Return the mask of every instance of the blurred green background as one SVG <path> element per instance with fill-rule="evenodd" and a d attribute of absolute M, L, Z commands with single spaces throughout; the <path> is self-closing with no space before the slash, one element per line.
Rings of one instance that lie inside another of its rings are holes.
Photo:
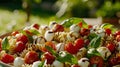
<path fill-rule="evenodd" d="M 26 26 L 34 23 L 43 24 L 47 24 L 51 21 L 55 21 L 60 22 L 64 20 L 65 19 L 72 17 L 90 18 L 95 18 L 99 17 L 106 18 L 120 18 L 120 0 L 0 0 L 0 35 L 11 31 L 20 29 Z"/>

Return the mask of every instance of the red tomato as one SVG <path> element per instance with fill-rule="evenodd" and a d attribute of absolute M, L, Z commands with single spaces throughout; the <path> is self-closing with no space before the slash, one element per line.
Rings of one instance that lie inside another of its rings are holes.
<path fill-rule="evenodd" d="M 109 63 L 110 67 L 111 67 L 118 64 L 118 59 L 116 57 L 112 57 L 111 59 L 110 57 Z"/>
<path fill-rule="evenodd" d="M 112 52 L 116 51 L 115 50 L 115 45 L 112 43 L 108 43 L 106 47 Z"/>
<path fill-rule="evenodd" d="M 91 29 L 93 26 L 92 25 L 88 25 L 88 29 Z"/>
<path fill-rule="evenodd" d="M 116 31 L 115 36 L 120 35 L 120 31 Z"/>
<path fill-rule="evenodd" d="M 14 36 L 20 32 L 17 31 L 15 31 L 10 34 L 13 36 Z"/>
<path fill-rule="evenodd" d="M 40 25 L 39 27 L 39 24 L 33 24 L 32 26 L 37 29 L 39 29 Z"/>
<path fill-rule="evenodd" d="M 56 49 L 56 47 L 54 43 L 50 41 L 49 41 L 45 43 L 45 45 L 50 47 L 54 49 L 55 51 Z M 45 47 L 41 47 L 40 50 L 43 52 L 49 52 Z"/>
<path fill-rule="evenodd" d="M 29 64 L 33 64 L 32 63 L 39 60 L 38 55 L 35 51 L 29 51 L 25 56 L 24 58 L 25 60 L 24 59 L 25 63 Z"/>
<path fill-rule="evenodd" d="M 0 51 L 2 51 L 2 39 L 0 39 Z"/>
<path fill-rule="evenodd" d="M 42 60 L 47 60 L 47 64 L 52 64 L 55 59 L 55 58 L 51 53 L 47 52 L 45 52 L 42 57 Z"/>
<path fill-rule="evenodd" d="M 53 31 L 56 32 L 63 32 L 64 31 L 64 27 L 63 26 L 59 24 L 55 24 L 53 28 Z"/>
<path fill-rule="evenodd" d="M 8 54 L 4 54 L 3 56 L 2 54 L 1 60 L 2 62 L 7 63 L 12 63 L 14 61 L 14 57 L 13 56 Z"/>
<path fill-rule="evenodd" d="M 22 35 L 18 37 L 17 38 L 17 42 L 20 41 L 24 43 L 25 45 L 28 41 L 28 39 L 26 35 Z"/>
<path fill-rule="evenodd" d="M 83 28 L 82 30 L 81 28 L 80 35 L 83 36 L 88 35 L 90 32 L 90 30 L 85 28 Z"/>
<path fill-rule="evenodd" d="M 22 52 L 25 48 L 25 44 L 24 46 L 23 42 L 20 41 L 16 43 L 15 50 L 17 52 Z"/>
<path fill-rule="evenodd" d="M 83 46 L 84 48 L 84 40 L 81 38 L 80 38 L 76 40 L 75 43 L 75 47 L 78 49 L 82 48 Z"/>
<path fill-rule="evenodd" d="M 116 39 L 119 43 L 120 39 L 120 35 L 117 35 L 116 38 Z"/>
<path fill-rule="evenodd" d="M 90 62 L 91 66 L 95 64 L 98 66 L 96 67 L 103 67 L 104 62 L 102 57 L 98 56 L 94 56 L 90 58 Z"/>
<path fill-rule="evenodd" d="M 106 29 L 105 30 L 106 34 L 109 35 L 111 34 L 111 30 L 108 28 Z"/>
<path fill-rule="evenodd" d="M 81 29 L 83 25 L 82 22 L 79 22 L 78 25 Z"/>
<path fill-rule="evenodd" d="M 25 30 L 26 33 L 30 35 L 34 35 L 28 30 Z"/>
<path fill-rule="evenodd" d="M 79 65 L 75 65 L 75 64 L 70 67 L 81 67 Z"/>
<path fill-rule="evenodd" d="M 78 48 L 74 46 L 70 41 L 68 44 L 66 44 L 64 49 L 68 52 L 72 54 L 76 54 L 78 52 Z"/>

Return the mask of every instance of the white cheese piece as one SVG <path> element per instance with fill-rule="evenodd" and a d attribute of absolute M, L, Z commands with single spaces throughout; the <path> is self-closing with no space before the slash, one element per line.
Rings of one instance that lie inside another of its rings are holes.
<path fill-rule="evenodd" d="M 49 30 L 45 32 L 45 39 L 48 41 L 52 41 L 52 40 L 54 36 L 54 32 L 53 32 Z"/>
<path fill-rule="evenodd" d="M 64 67 L 64 64 L 56 60 L 55 60 L 52 65 L 54 66 L 52 67 Z"/>
<path fill-rule="evenodd" d="M 101 55 L 104 59 L 108 58 L 111 54 L 110 50 L 108 48 L 104 47 L 99 47 L 97 50 Z"/>
<path fill-rule="evenodd" d="M 80 31 L 80 27 L 77 25 L 74 24 L 70 26 L 70 31 L 79 32 Z"/>
<path fill-rule="evenodd" d="M 23 58 L 19 57 L 16 57 L 14 61 L 14 67 L 21 67 L 22 65 L 23 63 L 24 65 L 24 61 Z"/>
<path fill-rule="evenodd" d="M 78 65 L 80 65 L 80 67 L 88 67 L 90 63 L 89 64 L 89 59 L 87 58 L 80 58 L 82 59 L 78 60 Z"/>
<path fill-rule="evenodd" d="M 37 61 L 33 63 L 32 67 L 38 67 L 41 62 L 42 61 Z"/>

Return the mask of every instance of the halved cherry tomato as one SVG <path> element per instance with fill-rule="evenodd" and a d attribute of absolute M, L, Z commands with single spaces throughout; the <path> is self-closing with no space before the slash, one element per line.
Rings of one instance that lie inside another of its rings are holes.
<path fill-rule="evenodd" d="M 47 52 L 45 52 L 42 57 L 42 60 L 47 60 L 47 64 L 52 64 L 55 59 L 55 58 L 51 53 Z"/>
<path fill-rule="evenodd" d="M 45 45 L 50 47 L 54 49 L 55 51 L 56 49 L 56 47 L 54 43 L 50 41 L 49 41 L 45 43 Z M 43 52 L 50 52 L 44 47 L 46 46 L 44 46 L 39 49 Z"/>
<path fill-rule="evenodd" d="M 79 22 L 78 25 L 81 29 L 83 25 L 82 22 Z"/>
<path fill-rule="evenodd" d="M 75 46 L 79 51 L 80 48 L 84 47 L 84 40 L 81 38 L 80 38 L 76 40 L 75 42 Z"/>
<path fill-rule="evenodd" d="M 25 44 L 22 43 L 24 42 L 19 41 L 18 43 L 17 41 L 15 48 L 15 52 L 22 52 L 25 48 Z"/>
<path fill-rule="evenodd" d="M 25 61 L 24 59 L 25 63 L 29 64 L 33 64 L 32 63 L 39 60 L 38 55 L 35 51 L 30 51 L 25 55 L 25 59 L 24 57 Z"/>
<path fill-rule="evenodd" d="M 79 67 L 81 66 L 75 64 L 70 67 Z"/>
<path fill-rule="evenodd" d="M 55 24 L 53 28 L 53 31 L 56 32 L 63 32 L 64 31 L 64 27 L 63 26 L 59 24 Z"/>
<path fill-rule="evenodd" d="M 120 35 L 120 31 L 116 31 L 114 35 L 116 35 L 114 36 Z"/>
<path fill-rule="evenodd" d="M 98 66 L 96 67 L 103 67 L 104 62 L 102 57 L 98 56 L 94 56 L 90 58 L 90 62 L 91 66 L 96 65 Z"/>
<path fill-rule="evenodd" d="M 14 61 L 14 57 L 13 56 L 8 54 L 4 54 L 3 56 L 2 54 L 1 60 L 2 62 L 7 63 L 12 63 Z"/>
<path fill-rule="evenodd" d="M 17 38 L 17 42 L 20 41 L 24 43 L 25 45 L 28 41 L 28 39 L 26 35 L 22 35 L 18 37 Z"/>
<path fill-rule="evenodd" d="M 74 46 L 70 41 L 68 44 L 66 44 L 64 49 L 68 52 L 72 54 L 76 54 L 78 52 L 78 48 Z"/>
<path fill-rule="evenodd" d="M 111 29 L 107 28 L 108 29 L 105 29 L 106 34 L 109 35 L 111 34 Z"/>
<path fill-rule="evenodd" d="M 14 36 L 20 32 L 17 31 L 15 31 L 10 34 L 13 36 Z"/>
<path fill-rule="evenodd" d="M 91 29 L 93 26 L 92 25 L 88 25 L 88 29 Z"/>
<path fill-rule="evenodd" d="M 40 25 L 39 27 L 39 24 L 33 24 L 32 26 L 37 29 L 39 29 Z"/>
<path fill-rule="evenodd" d="M 112 52 L 116 51 L 115 50 L 115 45 L 112 43 L 108 43 L 106 47 Z"/>
<path fill-rule="evenodd" d="M 90 31 L 89 29 L 83 28 L 82 30 L 81 28 L 80 35 L 82 36 L 89 35 Z"/>
<path fill-rule="evenodd" d="M 120 35 L 117 35 L 116 38 L 116 39 L 119 43 L 120 39 Z"/>

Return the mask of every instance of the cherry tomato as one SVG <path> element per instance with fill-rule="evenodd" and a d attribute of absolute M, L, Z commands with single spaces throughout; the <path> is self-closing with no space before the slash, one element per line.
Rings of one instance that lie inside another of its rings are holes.
<path fill-rule="evenodd" d="M 76 40 L 75 43 L 75 47 L 78 49 L 82 48 L 83 46 L 84 48 L 84 40 L 81 38 L 80 38 Z"/>
<path fill-rule="evenodd" d="M 72 54 L 76 54 L 78 52 L 78 48 L 74 46 L 70 41 L 68 44 L 66 44 L 64 49 L 68 52 Z"/>
<path fill-rule="evenodd" d="M 49 41 L 45 43 L 45 45 L 50 47 L 54 49 L 55 51 L 56 49 L 56 47 L 54 43 L 50 41 Z M 43 52 L 49 52 L 45 47 L 41 47 L 40 50 Z"/>
<path fill-rule="evenodd" d="M 14 36 L 20 32 L 17 31 L 15 31 L 10 34 L 13 36 Z"/>
<path fill-rule="evenodd" d="M 81 66 L 75 64 L 70 67 L 79 67 Z"/>
<path fill-rule="evenodd" d="M 23 42 L 20 41 L 16 43 L 15 50 L 17 52 L 22 52 L 25 48 L 25 44 L 24 46 Z"/>
<path fill-rule="evenodd" d="M 17 38 L 17 42 L 20 41 L 24 43 L 25 45 L 28 41 L 28 39 L 26 35 L 22 35 L 18 37 Z"/>
<path fill-rule="evenodd" d="M 117 35 L 116 38 L 116 39 L 119 43 L 120 39 L 120 35 Z"/>
<path fill-rule="evenodd" d="M 64 27 L 63 26 L 59 24 L 55 24 L 53 28 L 53 31 L 56 32 L 63 32 L 64 31 Z"/>
<path fill-rule="evenodd" d="M 106 34 L 109 35 L 111 34 L 111 30 L 108 28 L 106 29 L 105 30 Z"/>
<path fill-rule="evenodd" d="M 120 35 L 120 31 L 116 31 L 115 34 L 115 36 Z"/>
<path fill-rule="evenodd" d="M 39 60 L 38 55 L 35 51 L 29 51 L 25 56 L 24 58 L 25 60 L 24 59 L 25 63 L 29 64 L 33 64 L 32 63 Z"/>
<path fill-rule="evenodd" d="M 102 57 L 98 56 L 94 56 L 90 58 L 90 63 L 92 67 L 95 63 L 97 66 L 98 67 L 103 67 L 104 62 Z"/>
<path fill-rule="evenodd" d="M 118 64 L 118 59 L 115 57 L 111 57 L 113 58 L 110 58 L 109 62 L 108 62 L 110 67 L 111 67 Z"/>
<path fill-rule="evenodd" d="M 0 39 L 0 51 L 2 51 L 2 39 Z"/>
<path fill-rule="evenodd" d="M 115 45 L 112 43 L 108 43 L 106 47 L 112 52 L 116 51 L 115 50 Z"/>
<path fill-rule="evenodd" d="M 39 24 L 33 24 L 32 26 L 37 29 L 39 29 L 40 25 L 39 27 Z"/>
<path fill-rule="evenodd" d="M 2 54 L 1 60 L 2 62 L 7 63 L 12 63 L 14 61 L 14 57 L 13 56 L 8 54 L 4 54 L 3 56 Z"/>
<path fill-rule="evenodd" d="M 92 25 L 88 25 L 88 29 L 91 29 L 93 26 Z"/>
<path fill-rule="evenodd" d="M 81 29 L 83 25 L 82 22 L 79 22 L 78 25 Z"/>
<path fill-rule="evenodd" d="M 42 57 L 42 60 L 47 60 L 47 64 L 52 64 L 55 59 L 55 58 L 51 53 L 47 52 L 45 52 Z"/>
<path fill-rule="evenodd" d="M 81 28 L 80 34 L 81 36 L 85 36 L 86 35 L 87 36 L 90 32 L 90 30 L 85 28 L 83 28 L 82 30 Z"/>

